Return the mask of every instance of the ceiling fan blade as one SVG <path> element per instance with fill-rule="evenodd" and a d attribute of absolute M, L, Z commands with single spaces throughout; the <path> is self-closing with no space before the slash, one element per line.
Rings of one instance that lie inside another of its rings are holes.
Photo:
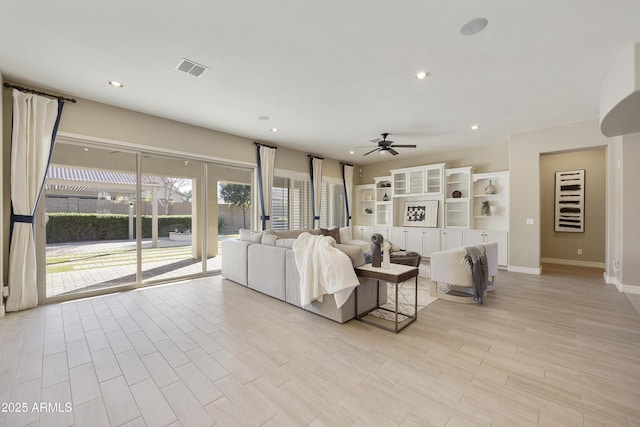
<path fill-rule="evenodd" d="M 383 141 L 383 139 L 379 137 L 374 138 L 370 139 L 369 138 L 369 142 L 373 143 L 377 143 L 376 144 L 382 141 Z"/>
<path fill-rule="evenodd" d="M 377 149 L 379 148 L 376 148 L 362 155 L 365 156 L 372 153 L 379 150 Z"/>
<path fill-rule="evenodd" d="M 395 144 L 397 145 L 393 145 L 393 147 L 398 148 L 398 147 L 403 148 L 417 148 L 417 146 L 415 144 L 411 145 L 399 145 Z"/>
<path fill-rule="evenodd" d="M 393 156 L 400 154 L 397 151 L 390 147 L 389 146 L 388 151 L 393 155 L 395 155 Z"/>

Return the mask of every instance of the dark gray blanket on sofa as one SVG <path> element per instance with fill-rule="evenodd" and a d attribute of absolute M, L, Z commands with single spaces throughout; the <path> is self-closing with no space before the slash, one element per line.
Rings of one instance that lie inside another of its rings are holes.
<path fill-rule="evenodd" d="M 473 286 L 475 292 L 474 300 L 483 305 L 484 292 L 487 288 L 488 276 L 488 265 L 486 257 L 485 248 L 481 245 L 477 246 L 471 246 L 466 248 L 467 254 L 465 257 L 465 261 L 471 270 Z"/>

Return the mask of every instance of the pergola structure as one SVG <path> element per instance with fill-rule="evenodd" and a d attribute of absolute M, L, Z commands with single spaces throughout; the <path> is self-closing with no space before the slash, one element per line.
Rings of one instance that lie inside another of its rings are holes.
<path fill-rule="evenodd" d="M 45 187 L 47 195 L 56 195 L 69 197 L 80 196 L 97 196 L 102 192 L 129 194 L 135 197 L 136 193 L 136 174 L 116 171 L 89 169 L 61 166 L 51 164 L 48 170 Z M 161 177 L 155 176 L 141 175 L 141 190 L 151 194 L 152 216 L 152 247 L 158 247 L 158 204 L 160 193 L 165 187 L 164 181 Z M 134 239 L 134 213 L 133 206 L 131 202 L 129 212 L 129 239 Z"/>

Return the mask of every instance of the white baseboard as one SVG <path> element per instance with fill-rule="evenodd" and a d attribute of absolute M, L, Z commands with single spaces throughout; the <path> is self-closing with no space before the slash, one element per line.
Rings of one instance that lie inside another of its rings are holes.
<path fill-rule="evenodd" d="M 537 275 L 541 275 L 541 268 L 522 267 L 510 265 L 508 268 L 508 271 L 512 272 L 530 274 Z"/>
<path fill-rule="evenodd" d="M 624 285 L 623 283 L 622 288 L 623 288 L 622 292 L 630 294 L 636 294 L 640 295 L 640 286 L 636 285 Z"/>
<path fill-rule="evenodd" d="M 614 276 L 608 276 L 605 271 L 604 275 L 604 279 L 605 283 L 609 284 L 613 284 L 619 292 L 622 292 L 630 294 L 640 294 L 640 285 L 626 285 L 622 283 Z"/>
<path fill-rule="evenodd" d="M 561 259 L 551 258 L 542 258 L 539 260 L 543 263 L 546 263 L 564 265 L 583 267 L 596 268 L 600 268 L 604 269 L 606 264 L 599 262 L 594 262 L 574 260 Z"/>

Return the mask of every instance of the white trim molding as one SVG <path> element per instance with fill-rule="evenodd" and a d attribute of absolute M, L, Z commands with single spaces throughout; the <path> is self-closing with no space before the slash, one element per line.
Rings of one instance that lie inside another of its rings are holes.
<path fill-rule="evenodd" d="M 622 292 L 630 294 L 640 294 L 640 285 L 626 285 L 620 282 L 617 277 L 613 276 L 608 276 L 605 271 L 604 275 L 604 279 L 605 283 L 609 284 L 613 284 L 619 292 Z"/>
<path fill-rule="evenodd" d="M 563 259 L 549 258 L 542 258 L 539 260 L 543 263 L 574 266 L 593 268 L 600 268 L 604 269 L 606 265 L 602 262 L 598 262 L 584 261 Z"/>
<path fill-rule="evenodd" d="M 511 265 L 508 267 L 508 271 L 511 272 L 522 273 L 526 274 L 541 275 L 541 271 L 542 271 L 540 267 L 536 268 L 528 267 L 515 266 Z"/>
<path fill-rule="evenodd" d="M 640 295 L 640 286 L 638 285 L 624 285 L 623 283 L 623 292 L 625 293 L 632 294 L 636 294 Z"/>

